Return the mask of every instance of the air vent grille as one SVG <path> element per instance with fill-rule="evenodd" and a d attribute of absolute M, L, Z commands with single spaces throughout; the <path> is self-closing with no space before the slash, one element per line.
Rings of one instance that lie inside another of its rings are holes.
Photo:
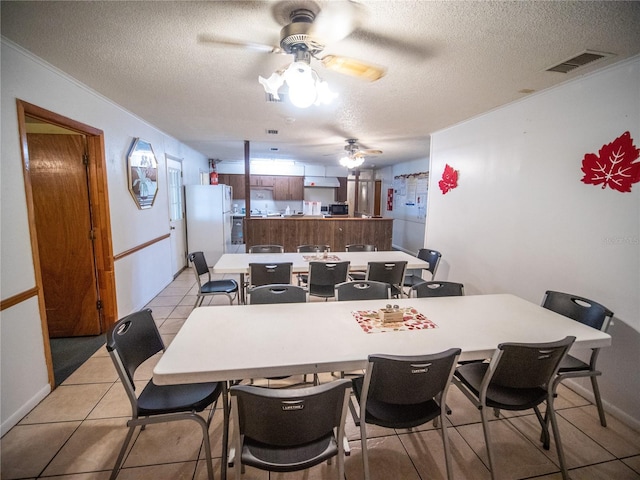
<path fill-rule="evenodd" d="M 591 51 L 586 51 L 569 59 L 561 63 L 547 69 L 547 71 L 567 73 L 585 65 L 613 56 L 613 54 Z"/>
<path fill-rule="evenodd" d="M 266 133 L 269 135 L 278 135 L 279 131 L 276 129 L 266 129 Z"/>
<path fill-rule="evenodd" d="M 267 103 L 279 103 L 283 102 L 282 94 L 279 94 L 279 99 L 274 96 L 273 94 L 265 92 L 265 98 Z"/>

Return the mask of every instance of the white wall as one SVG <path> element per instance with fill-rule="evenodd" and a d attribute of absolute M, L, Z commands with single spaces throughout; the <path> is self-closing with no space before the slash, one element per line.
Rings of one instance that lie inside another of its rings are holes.
<path fill-rule="evenodd" d="M 426 156 L 425 158 L 402 163 L 376 170 L 375 174 L 376 180 L 382 180 L 382 194 L 381 215 L 386 218 L 394 218 L 393 225 L 393 236 L 392 247 L 415 255 L 424 245 L 425 219 L 421 218 L 417 215 L 417 207 L 407 207 L 401 206 L 391 211 L 387 211 L 386 194 L 388 188 L 394 188 L 394 177 L 402 175 L 424 172 L 429 170 L 429 161 Z M 430 245 L 429 248 L 433 248 L 437 250 L 437 246 Z"/>
<path fill-rule="evenodd" d="M 629 130 L 637 148 L 640 144 L 640 56 L 605 70 L 580 78 L 434 134 L 432 140 L 426 243 L 440 247 L 445 253 L 438 271 L 438 279 L 463 282 L 467 294 L 510 292 L 539 304 L 547 289 L 575 293 L 602 303 L 616 313 L 612 328 L 613 346 L 602 350 L 598 365 L 604 372 L 600 382 L 604 401 L 615 415 L 640 426 L 640 261 L 640 183 L 633 184 L 632 193 L 623 193 L 582 183 L 581 161 L 586 153 L 595 152 Z M 445 195 L 437 187 L 446 163 L 459 171 L 459 186 Z"/>
<path fill-rule="evenodd" d="M 2 39 L 1 62 L 1 129 L 2 139 L 0 163 L 1 173 L 1 260 L 2 264 L 1 289 L 3 300 L 35 287 L 35 276 L 30 245 L 16 109 L 17 98 L 104 131 L 113 242 L 113 253 L 117 254 L 169 233 L 168 202 L 166 191 L 166 154 L 183 160 L 185 183 L 198 183 L 199 169 L 208 170 L 207 158 L 194 151 L 10 42 Z M 1 408 L 2 435 L 44 397 L 49 391 L 40 318 L 36 299 L 32 298 L 0 313 L 1 343 Z M 167 239 L 115 262 L 118 314 L 122 316 L 142 307 L 172 281 L 170 243 Z M 126 155 L 135 136 L 151 142 L 159 164 L 159 191 L 153 209 L 138 210 L 127 188 Z"/>

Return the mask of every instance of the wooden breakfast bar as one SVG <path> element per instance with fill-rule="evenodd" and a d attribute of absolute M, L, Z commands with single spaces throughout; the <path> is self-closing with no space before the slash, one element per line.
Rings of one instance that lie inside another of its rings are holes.
<path fill-rule="evenodd" d="M 389 218 L 319 217 L 297 216 L 289 217 L 254 217 L 245 219 L 245 241 L 247 248 L 253 245 L 270 244 L 283 245 L 285 252 L 295 252 L 297 246 L 306 244 L 329 245 L 332 251 L 344 251 L 346 244 L 375 244 L 378 250 L 391 250 L 392 230 L 393 219 Z"/>

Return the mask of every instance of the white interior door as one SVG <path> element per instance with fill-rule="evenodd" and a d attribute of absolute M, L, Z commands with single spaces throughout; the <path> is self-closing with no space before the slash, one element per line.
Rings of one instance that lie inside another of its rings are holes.
<path fill-rule="evenodd" d="M 172 272 L 174 276 L 180 272 L 186 265 L 186 233 L 184 199 L 182 176 L 182 162 L 167 157 L 168 199 L 170 227 L 170 237 L 172 256 Z"/>

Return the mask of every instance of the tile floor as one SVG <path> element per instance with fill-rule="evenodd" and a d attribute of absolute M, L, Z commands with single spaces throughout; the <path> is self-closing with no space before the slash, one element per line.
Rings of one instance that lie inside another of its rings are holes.
<path fill-rule="evenodd" d="M 1 439 L 1 479 L 55 478 L 61 480 L 107 480 L 127 430 L 125 425 L 130 412 L 130 406 L 106 351 L 103 347 Z M 566 387 L 561 387 L 557 405 L 564 447 L 571 478 L 575 480 L 615 479 L 620 480 L 640 479 L 640 434 L 609 415 L 607 429 L 600 426 L 595 407 Z M 192 422 L 149 425 L 143 433 L 138 431 L 118 480 L 138 479 L 169 480 L 207 479 L 200 429 Z M 445 479 L 446 473 L 439 431 L 430 424 L 411 431 L 373 427 L 368 429 L 372 480 Z M 524 479 L 555 480 L 561 478 L 553 444 L 550 451 L 543 450 L 537 439 L 539 432 L 533 412 L 515 415 L 508 413 L 491 423 L 500 479 Z M 452 448 L 453 476 L 455 480 L 490 479 L 479 413 L 454 386 L 449 392 L 448 403 L 453 410 L 448 431 Z M 195 281 L 190 270 L 186 270 L 149 304 L 166 344 L 170 342 L 192 309 Z M 243 479 L 337 479 L 337 469 L 334 461 L 331 466 L 323 464 L 306 471 L 287 474 L 272 474 L 247 467 Z M 359 432 L 349 417 L 347 430 L 352 453 L 346 460 L 346 480 L 362 480 Z M 211 428 L 215 475 L 220 479 L 220 461 L 222 418 L 221 412 L 216 412 Z M 150 380 L 153 365 L 144 365 L 135 379 L 141 383 Z M 213 304 L 226 303 L 226 297 L 216 297 Z M 330 381 L 332 376 L 321 374 L 321 381 Z M 230 468 L 229 479 L 235 478 Z"/>

